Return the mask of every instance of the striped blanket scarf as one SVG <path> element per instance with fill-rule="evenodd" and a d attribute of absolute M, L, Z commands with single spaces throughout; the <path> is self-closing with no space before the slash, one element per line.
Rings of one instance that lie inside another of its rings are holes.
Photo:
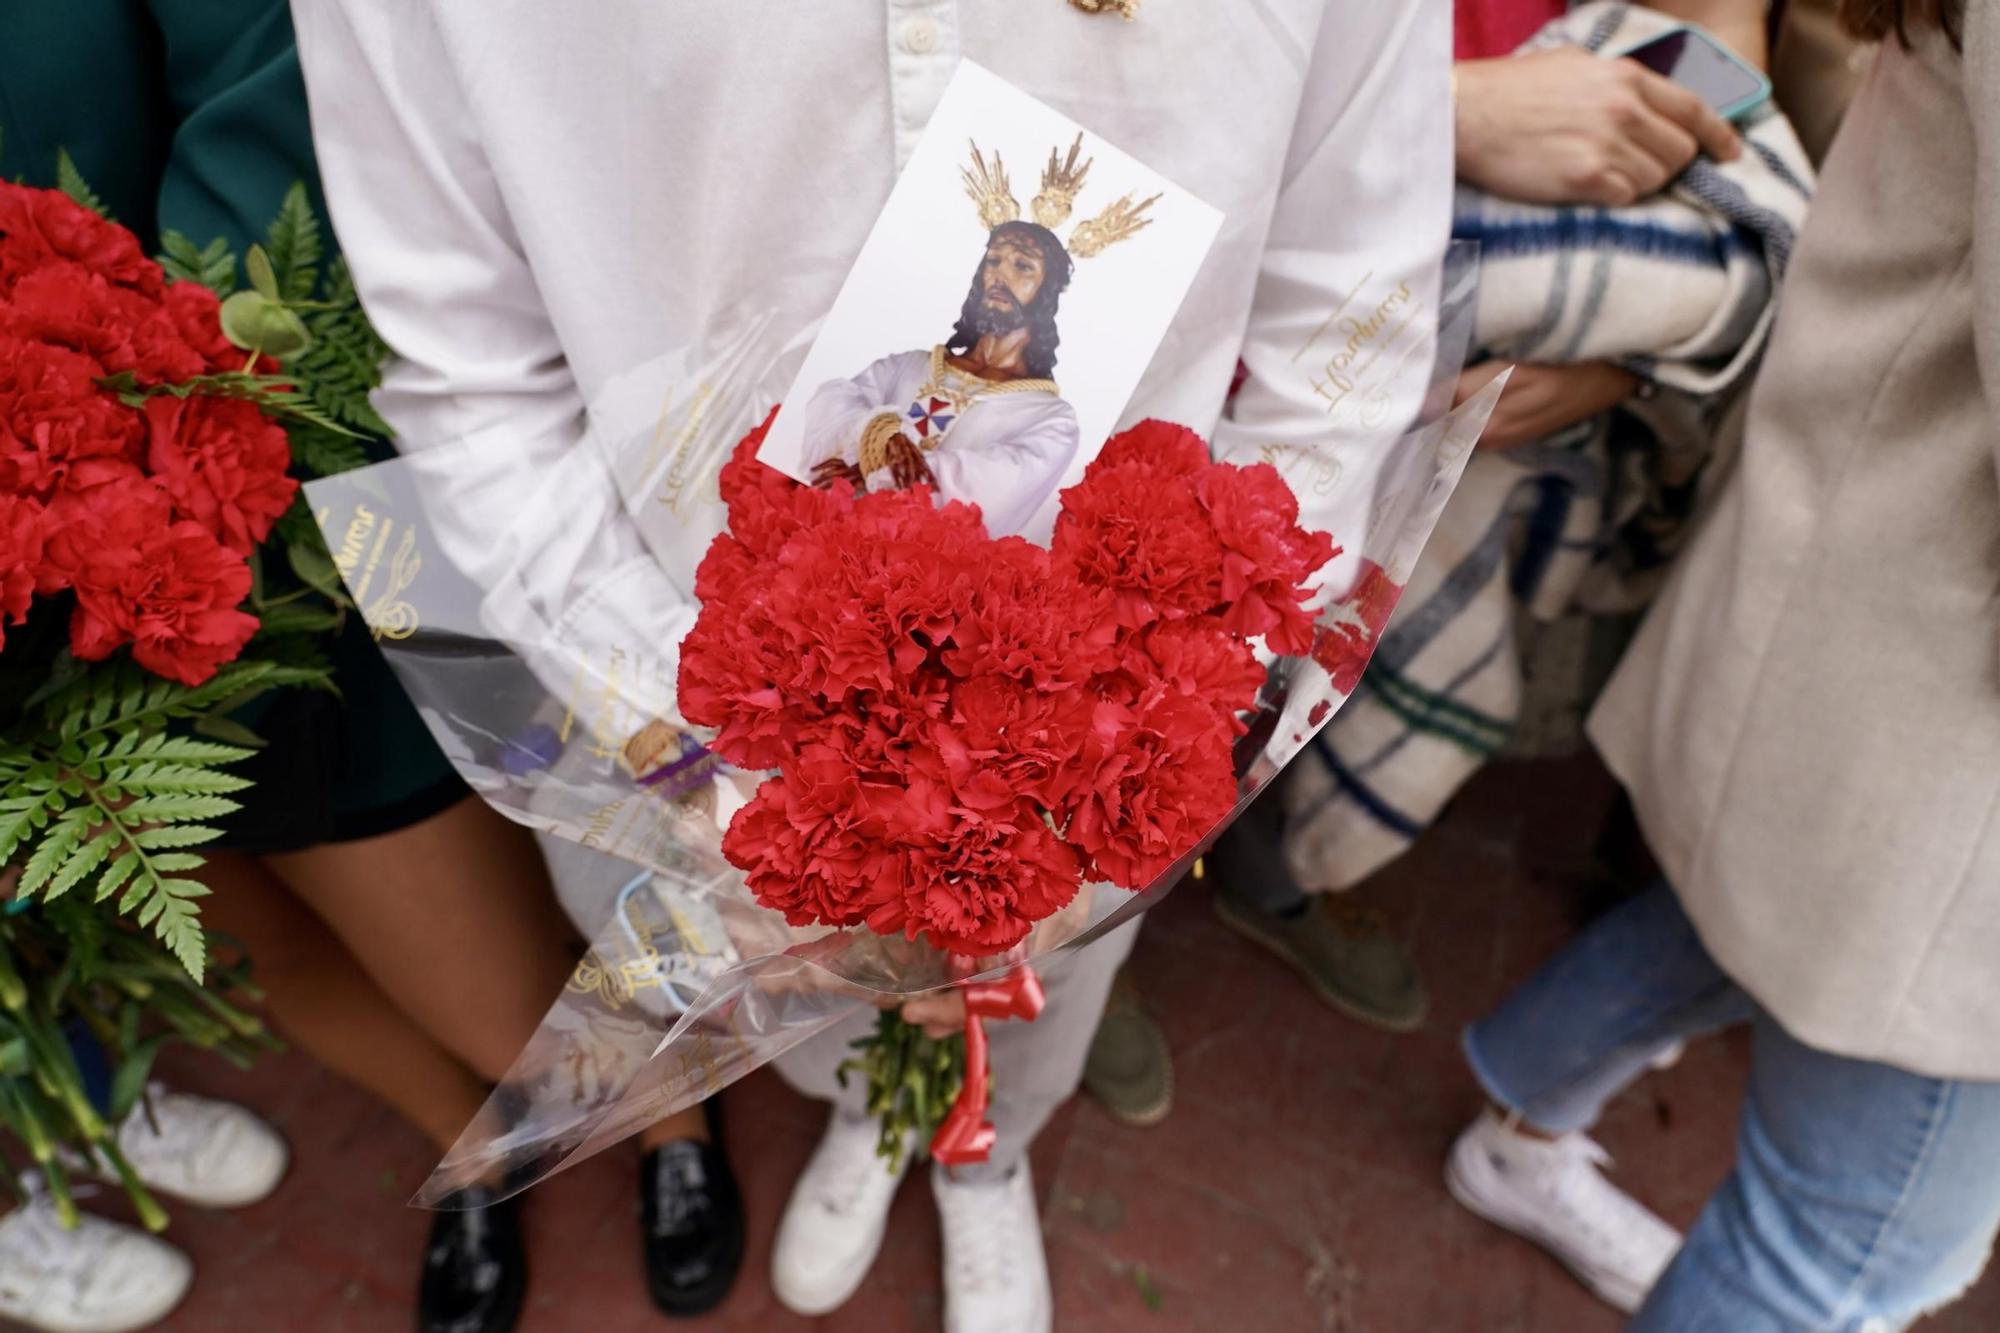
<path fill-rule="evenodd" d="M 1716 445 L 1724 419 L 1765 344 L 1777 287 L 1808 204 L 1813 170 L 1787 120 L 1772 110 L 1744 129 L 1746 151 L 1732 164 L 1699 159 L 1659 197 L 1621 209 L 1525 206 L 1461 187 L 1453 232 L 1482 246 L 1475 347 L 1481 356 L 1520 362 L 1618 361 L 1653 387 L 1621 408 L 1516 449 L 1475 453 L 1356 692 L 1288 771 L 1285 789 L 1287 859 L 1305 888 L 1325 892 L 1355 885 L 1405 850 L 1476 770 L 1497 753 L 1554 753 L 1581 743 L 1581 718 L 1727 461 Z M 1668 21 L 1646 8 L 1590 2 L 1550 24 L 1524 50 L 1569 43 L 1613 53 L 1660 31 Z"/>

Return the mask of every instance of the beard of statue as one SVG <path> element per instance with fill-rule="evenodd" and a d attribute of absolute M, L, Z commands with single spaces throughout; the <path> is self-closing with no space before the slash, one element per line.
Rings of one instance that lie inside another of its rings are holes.
<path fill-rule="evenodd" d="M 1029 320 L 1028 312 L 1011 294 L 1004 291 L 988 291 L 975 305 L 972 311 L 972 332 L 978 337 L 1001 337 L 1014 332 L 1025 326 Z"/>

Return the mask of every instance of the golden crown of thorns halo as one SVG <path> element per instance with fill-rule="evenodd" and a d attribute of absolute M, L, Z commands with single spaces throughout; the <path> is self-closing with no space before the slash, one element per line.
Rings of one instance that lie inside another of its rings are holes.
<path fill-rule="evenodd" d="M 1042 174 L 1041 188 L 1031 204 L 1034 221 L 1052 232 L 1068 221 L 1077 197 L 1083 189 L 1095 158 L 1079 161 L 1083 138 L 1080 132 L 1064 159 L 1053 148 Z M 979 219 L 989 232 L 1021 217 L 1020 205 L 1013 193 L 1005 165 L 997 151 L 990 158 L 971 142 L 971 164 L 961 169 L 966 192 L 977 207 Z M 1076 258 L 1089 258 L 1131 237 L 1152 223 L 1147 211 L 1163 196 L 1156 194 L 1135 205 L 1130 192 L 1105 207 L 1096 217 L 1078 224 L 1065 246 Z"/>

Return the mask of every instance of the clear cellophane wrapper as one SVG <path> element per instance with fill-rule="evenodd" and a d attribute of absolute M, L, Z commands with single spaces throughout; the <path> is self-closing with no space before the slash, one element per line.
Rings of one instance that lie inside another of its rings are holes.
<path fill-rule="evenodd" d="M 735 769 L 704 749 L 673 708 L 676 647 L 695 619 L 694 569 L 726 520 L 715 479 L 737 442 L 777 402 L 804 347 L 773 341 L 771 319 L 750 319 L 726 338 L 646 362 L 592 398 L 567 465 L 529 479 L 507 531 L 467 531 L 465 498 L 507 470 L 494 441 L 429 442 L 392 461 L 309 484 L 308 495 L 349 595 L 444 753 L 483 800 L 546 836 L 573 916 L 592 938 L 588 952 L 499 1088 L 415 1198 L 420 1206 L 451 1207 L 456 1190 L 478 1181 L 516 1192 L 702 1100 L 867 1006 L 883 1006 L 951 985 L 999 978 L 1028 963 L 1043 973 L 1159 901 L 1228 822 L 1227 818 L 1140 893 L 1092 884 L 1007 954 L 973 960 L 862 928 L 795 927 L 759 904 L 720 850 L 723 833 L 766 775 Z M 1373 394 L 1409 428 L 1365 450 L 1298 451 L 1281 469 L 1313 525 L 1325 525 L 1343 549 L 1324 573 L 1312 654 L 1265 659 L 1268 677 L 1235 751 L 1239 813 L 1292 759 L 1348 697 L 1498 397 L 1501 381 L 1454 407 L 1475 306 L 1477 251 L 1455 245 L 1434 297 L 1374 334 L 1370 361 L 1406 368 L 1401 394 L 1370 388 L 1366 366 L 1323 369 L 1340 396 Z M 597 536 L 616 523 L 636 532 L 652 565 L 645 573 L 678 604 L 654 626 L 578 615 L 533 592 L 565 582 L 550 561 L 584 564 Z M 669 722 L 679 738 L 640 775 L 629 765 L 626 743 L 655 719 Z"/>

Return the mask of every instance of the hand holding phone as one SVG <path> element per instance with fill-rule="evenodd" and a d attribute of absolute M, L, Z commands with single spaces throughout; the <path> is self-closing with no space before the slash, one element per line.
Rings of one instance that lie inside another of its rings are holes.
<path fill-rule="evenodd" d="M 1738 121 L 1763 105 L 1771 97 L 1771 84 L 1762 72 L 1734 54 L 1727 46 L 1695 24 L 1681 23 L 1652 38 L 1611 54 L 1630 60 L 1696 94 L 1722 117 Z"/>
<path fill-rule="evenodd" d="M 1532 203 L 1622 206 L 1659 192 L 1702 151 L 1721 161 L 1733 160 L 1742 150 L 1736 130 L 1698 94 L 1632 61 L 1608 59 L 1575 46 L 1457 64 L 1456 114 L 1458 175 L 1497 196 Z"/>

